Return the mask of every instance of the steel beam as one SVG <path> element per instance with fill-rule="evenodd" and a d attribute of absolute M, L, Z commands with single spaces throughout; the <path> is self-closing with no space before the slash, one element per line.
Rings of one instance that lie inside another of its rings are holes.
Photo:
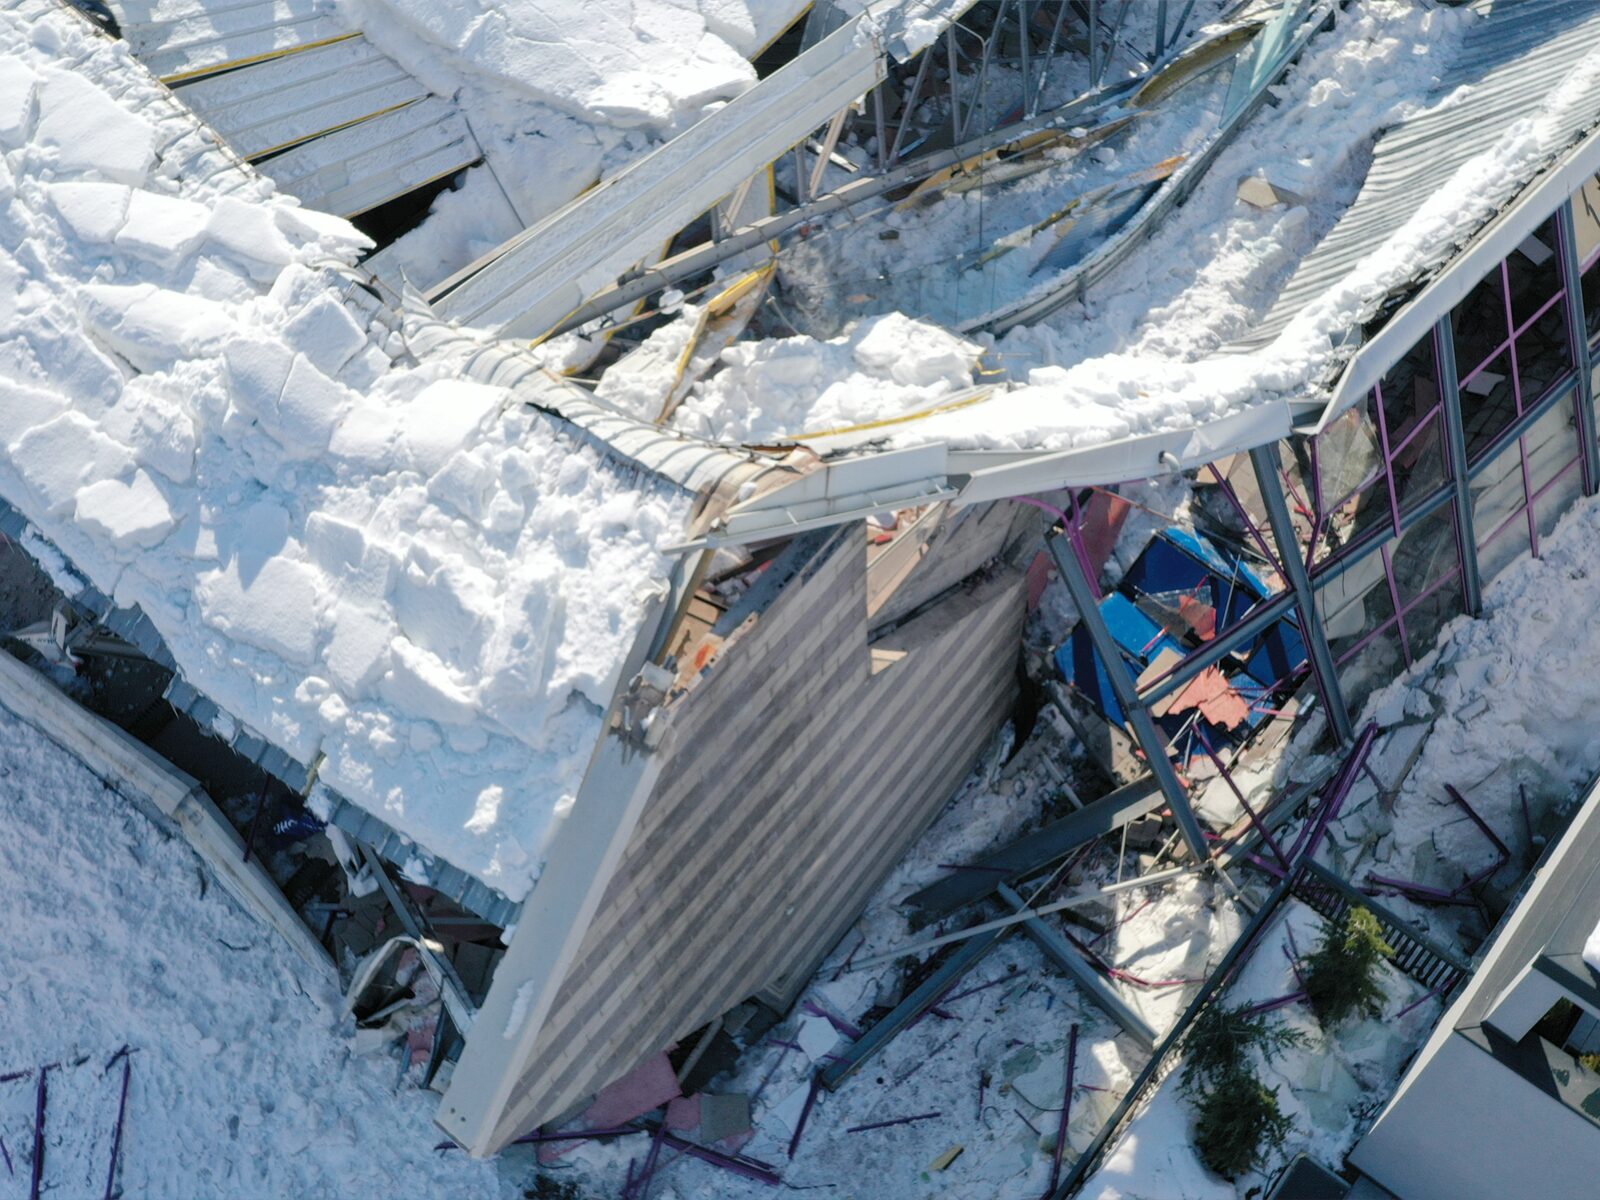
<path fill-rule="evenodd" d="M 1250 456 L 1280 562 L 1298 605 L 1302 637 L 1307 647 L 1331 727 L 1342 745 L 1352 738 L 1352 726 L 1324 629 L 1316 613 L 1314 595 L 1277 474 L 1276 446 L 1258 447 L 1250 449 Z"/>
<path fill-rule="evenodd" d="M 1076 948 L 1055 928 L 1038 917 L 1023 922 L 1023 931 L 1034 940 L 1047 957 L 1071 977 L 1091 1000 L 1147 1051 L 1152 1050 L 1157 1039 L 1157 1033 Z M 1018 914 L 1027 911 L 1028 905 L 1009 884 L 1001 884 L 998 891 L 1005 903 Z"/>
<path fill-rule="evenodd" d="M 1439 384 L 1444 411 L 1447 454 L 1453 486 L 1453 504 L 1460 561 L 1464 607 L 1468 615 L 1478 617 L 1482 609 L 1482 584 L 1477 557 L 1464 426 L 1460 408 L 1460 384 L 1454 349 L 1452 316 L 1447 312 L 1434 327 L 1432 334 L 1440 380 Z"/>
<path fill-rule="evenodd" d="M 1092 582 L 1075 556 L 1062 550 L 1062 537 L 1047 537 L 1046 544 L 1062 580 L 1066 584 L 1096 651 L 1104 663 L 1109 682 L 1160 787 L 1171 806 L 1180 831 L 1197 863 L 1205 864 L 1209 857 L 1209 849 L 1186 792 L 1169 758 L 1166 742 L 1155 725 L 1147 707 L 1138 694 L 1133 676 L 1106 624 L 1097 603 Z"/>
<path fill-rule="evenodd" d="M 1558 236 L 1572 355 L 1578 371 L 1576 424 L 1581 442 L 1584 493 L 1591 496 L 1600 490 L 1600 443 L 1597 439 L 1591 371 L 1591 360 L 1581 288 L 1581 265 L 1578 255 L 1572 202 L 1569 196 L 1556 210 Z"/>

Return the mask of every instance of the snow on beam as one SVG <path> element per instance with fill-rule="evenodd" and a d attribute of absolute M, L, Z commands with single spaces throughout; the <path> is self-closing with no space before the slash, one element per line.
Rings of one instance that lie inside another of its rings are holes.
<path fill-rule="evenodd" d="M 78 705 L 39 674 L 7 654 L 0 652 L 0 703 L 82 760 L 92 771 L 121 792 L 145 797 L 176 823 L 187 841 L 203 857 L 226 888 L 248 909 L 281 934 L 306 961 L 322 971 L 331 972 L 332 962 L 258 860 L 245 861 L 243 840 L 197 782 L 112 723 Z"/>
<path fill-rule="evenodd" d="M 912 0 L 879 17 L 867 13 L 855 17 L 788 64 L 685 132 L 572 202 L 445 283 L 429 295 L 442 315 L 464 324 L 492 328 L 509 337 L 535 337 L 546 333 L 590 296 L 610 285 L 671 237 L 885 78 L 883 46 L 913 48 L 936 34 L 972 0 Z"/>

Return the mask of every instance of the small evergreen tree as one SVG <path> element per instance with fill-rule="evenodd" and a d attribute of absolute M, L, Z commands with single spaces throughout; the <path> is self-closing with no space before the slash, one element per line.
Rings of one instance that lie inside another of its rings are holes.
<path fill-rule="evenodd" d="M 1183 1090 L 1191 1094 L 1201 1091 L 1203 1084 L 1219 1080 L 1243 1070 L 1249 1049 L 1258 1049 L 1264 1061 L 1270 1062 L 1286 1049 L 1305 1044 L 1303 1033 L 1273 1020 L 1266 1013 L 1251 1013 L 1249 1004 L 1230 1007 L 1214 1004 L 1200 1013 L 1184 1042 Z"/>
<path fill-rule="evenodd" d="M 1356 905 L 1349 909 L 1341 923 L 1327 928 L 1320 943 L 1307 960 L 1304 983 L 1312 1010 L 1324 1027 L 1335 1025 L 1352 1015 L 1378 1016 L 1386 993 L 1380 981 L 1380 963 L 1394 955 L 1394 950 L 1384 939 L 1378 921 L 1367 907 Z"/>
<path fill-rule="evenodd" d="M 1243 1069 L 1230 1072 L 1215 1082 L 1200 1102 L 1195 1137 L 1196 1149 L 1206 1168 L 1231 1181 L 1264 1162 L 1269 1151 L 1282 1145 L 1292 1125 L 1291 1120 L 1280 1111 L 1276 1089 L 1270 1089 Z"/>

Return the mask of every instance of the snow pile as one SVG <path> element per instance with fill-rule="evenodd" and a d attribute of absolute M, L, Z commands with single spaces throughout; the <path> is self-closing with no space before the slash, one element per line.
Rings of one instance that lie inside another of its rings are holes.
<path fill-rule="evenodd" d="M 100 1196 L 106 1192 L 123 1066 L 106 1064 L 124 1046 L 131 1048 L 131 1068 L 117 1178 L 119 1196 L 230 1200 L 235 1198 L 422 1194 L 442 1198 L 521 1196 L 506 1167 L 434 1152 L 433 1097 L 408 1087 L 396 1092 L 393 1064 L 350 1056 L 348 1023 L 335 990 L 212 883 L 188 845 L 155 827 L 73 758 L 0 708 L 0 773 L 7 785 L 0 801 L 0 875 L 7 880 L 7 900 L 0 926 L 0 1009 L 7 1017 L 0 1077 L 58 1062 L 46 1079 L 44 1190 L 54 1196 Z M 0 1083 L 0 1130 L 14 1171 L 0 1174 L 3 1195 L 25 1196 L 31 1168 L 36 1076 Z"/>
<path fill-rule="evenodd" d="M 982 346 L 927 323 L 895 313 L 863 320 L 841 336 L 823 342 L 806 336 L 733 344 L 720 354 L 720 370 L 694 389 L 675 412 L 670 424 L 686 433 L 720 441 L 760 443 L 774 438 L 892 418 L 933 405 L 972 385 Z M 653 333 L 641 350 L 660 349 L 629 369 L 607 371 L 597 394 L 641 419 L 654 419 L 656 411 L 646 411 L 652 398 L 656 407 L 677 367 L 697 313 L 690 307 L 685 316 Z"/>
<path fill-rule="evenodd" d="M 553 817 L 573 799 L 652 581 L 666 570 L 653 545 L 680 528 L 687 501 L 675 491 L 627 476 L 567 427 L 520 404 L 506 391 L 462 381 L 459 361 L 413 362 L 397 335 L 355 319 L 334 290 L 352 285 L 333 270 L 365 241 L 348 224 L 281 201 L 222 196 L 218 176 L 175 183 L 156 151 L 177 135 L 142 108 L 113 101 L 98 80 L 127 85 L 127 54 L 63 18 L 28 29 L 0 21 L 0 111 L 24 114 L 1 129 L 0 254 L 0 489 L 120 606 L 139 605 L 157 625 L 189 682 L 300 762 L 320 765 L 320 778 L 422 845 L 517 899 L 532 885 Z M 65 73 L 53 60 L 83 54 L 82 75 Z"/>
<path fill-rule="evenodd" d="M 420 286 L 431 285 L 550 213 L 757 81 L 749 61 L 807 7 L 801 0 L 636 0 L 621 6 L 570 0 L 473 0 L 443 5 L 433 0 L 333 0 L 345 20 L 437 94 L 454 99 L 470 121 L 493 175 L 473 168 L 457 191 L 440 196 L 425 224 L 385 252 Z"/>

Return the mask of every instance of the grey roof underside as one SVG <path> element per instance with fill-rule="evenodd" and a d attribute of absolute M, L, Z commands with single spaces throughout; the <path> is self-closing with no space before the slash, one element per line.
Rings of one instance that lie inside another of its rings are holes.
<path fill-rule="evenodd" d="M 1514 121 L 1533 114 L 1600 43 L 1600 5 L 1591 0 L 1480 0 L 1468 7 L 1479 17 L 1432 95 L 1437 106 L 1383 133 L 1375 144 L 1372 163 L 1359 194 L 1315 249 L 1301 262 L 1251 334 L 1232 348 L 1255 349 L 1275 339 L 1301 310 L 1342 281 L 1420 210 L 1470 159 L 1491 147 Z M 1600 107 L 1599 81 L 1590 87 L 1594 103 L 1567 106 L 1563 144 L 1568 144 L 1595 123 Z M 1479 230 L 1477 226 L 1460 230 L 1457 245 L 1466 244 Z M 1440 261 L 1411 282 L 1414 287 L 1449 257 L 1442 251 Z M 1373 296 L 1369 317 L 1389 298 Z M 1466 89 L 1454 103 L 1439 104 L 1459 89 Z"/>

